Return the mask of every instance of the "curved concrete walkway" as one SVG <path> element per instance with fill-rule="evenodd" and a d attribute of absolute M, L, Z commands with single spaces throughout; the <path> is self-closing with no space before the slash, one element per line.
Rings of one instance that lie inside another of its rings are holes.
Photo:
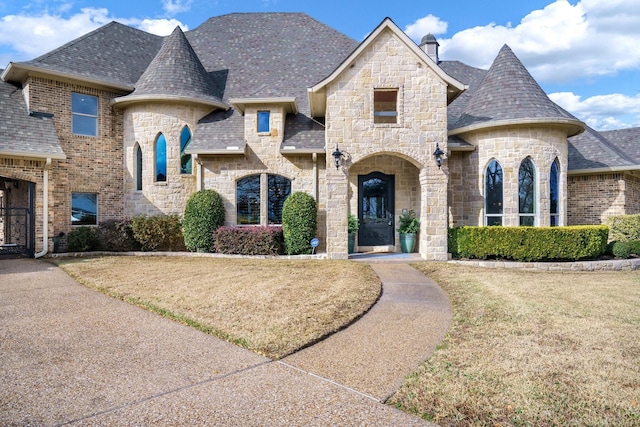
<path fill-rule="evenodd" d="M 59 269 L 43 261 L 19 259 L 0 262 L 0 425 L 241 425 L 245 426 L 350 425 L 431 425 L 425 421 L 381 403 L 402 384 L 404 377 L 426 359 L 443 337 L 451 320 L 451 309 L 445 296 L 434 283 L 405 264 L 371 264 L 384 283 L 384 294 L 373 309 L 350 327 L 320 343 L 278 362 L 260 356 L 218 339 L 91 290 L 77 283 Z"/>

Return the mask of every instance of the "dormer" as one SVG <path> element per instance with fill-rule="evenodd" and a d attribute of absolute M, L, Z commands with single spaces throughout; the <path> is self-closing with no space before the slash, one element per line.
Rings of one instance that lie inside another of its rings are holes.
<path fill-rule="evenodd" d="M 298 106 L 294 97 L 271 97 L 269 98 L 233 98 L 229 100 L 234 109 L 244 117 L 244 133 L 246 141 L 261 141 L 266 138 L 275 139 L 275 142 L 281 143 L 283 139 L 284 135 L 285 122 L 287 114 L 298 114 Z"/>

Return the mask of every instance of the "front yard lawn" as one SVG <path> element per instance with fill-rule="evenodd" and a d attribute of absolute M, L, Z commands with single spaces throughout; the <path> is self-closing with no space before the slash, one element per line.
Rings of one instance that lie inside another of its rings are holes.
<path fill-rule="evenodd" d="M 237 259 L 186 257 L 138 257 L 115 256 L 83 259 L 63 258 L 54 261 L 77 280 L 92 288 L 148 309 L 240 345 L 248 349 L 271 358 L 279 359 L 320 339 L 344 327 L 367 311 L 380 295 L 381 282 L 367 264 L 344 261 L 332 262 L 311 260 Z"/>
<path fill-rule="evenodd" d="M 414 266 L 433 279 L 447 292 L 454 308 L 454 323 L 445 340 L 433 356 L 408 378 L 403 387 L 390 402 L 443 426 L 640 426 L 640 272 L 530 272 L 502 269 L 485 269 L 435 263 L 422 263 Z"/>

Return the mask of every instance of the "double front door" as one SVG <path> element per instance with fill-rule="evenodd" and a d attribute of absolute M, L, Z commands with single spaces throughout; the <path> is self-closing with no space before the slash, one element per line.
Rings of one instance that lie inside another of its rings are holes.
<path fill-rule="evenodd" d="M 358 178 L 358 215 L 360 222 L 360 226 L 358 234 L 358 246 L 391 246 L 395 245 L 395 226 L 394 215 L 395 207 L 394 176 L 385 174 L 378 172 L 374 172 L 367 175 L 360 175 Z"/>

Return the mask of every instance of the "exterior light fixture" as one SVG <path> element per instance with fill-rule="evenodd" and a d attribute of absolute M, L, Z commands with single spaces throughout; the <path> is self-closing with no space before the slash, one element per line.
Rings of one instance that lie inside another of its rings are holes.
<path fill-rule="evenodd" d="M 337 143 L 335 151 L 331 154 L 333 155 L 336 167 L 336 169 L 339 169 L 341 164 L 341 160 L 343 156 L 343 154 L 339 149 Z"/>
<path fill-rule="evenodd" d="M 436 148 L 433 154 L 435 158 L 438 167 L 440 170 L 442 163 L 444 153 L 445 155 L 444 151 L 441 150 L 439 146 L 439 143 L 436 143 Z"/>

